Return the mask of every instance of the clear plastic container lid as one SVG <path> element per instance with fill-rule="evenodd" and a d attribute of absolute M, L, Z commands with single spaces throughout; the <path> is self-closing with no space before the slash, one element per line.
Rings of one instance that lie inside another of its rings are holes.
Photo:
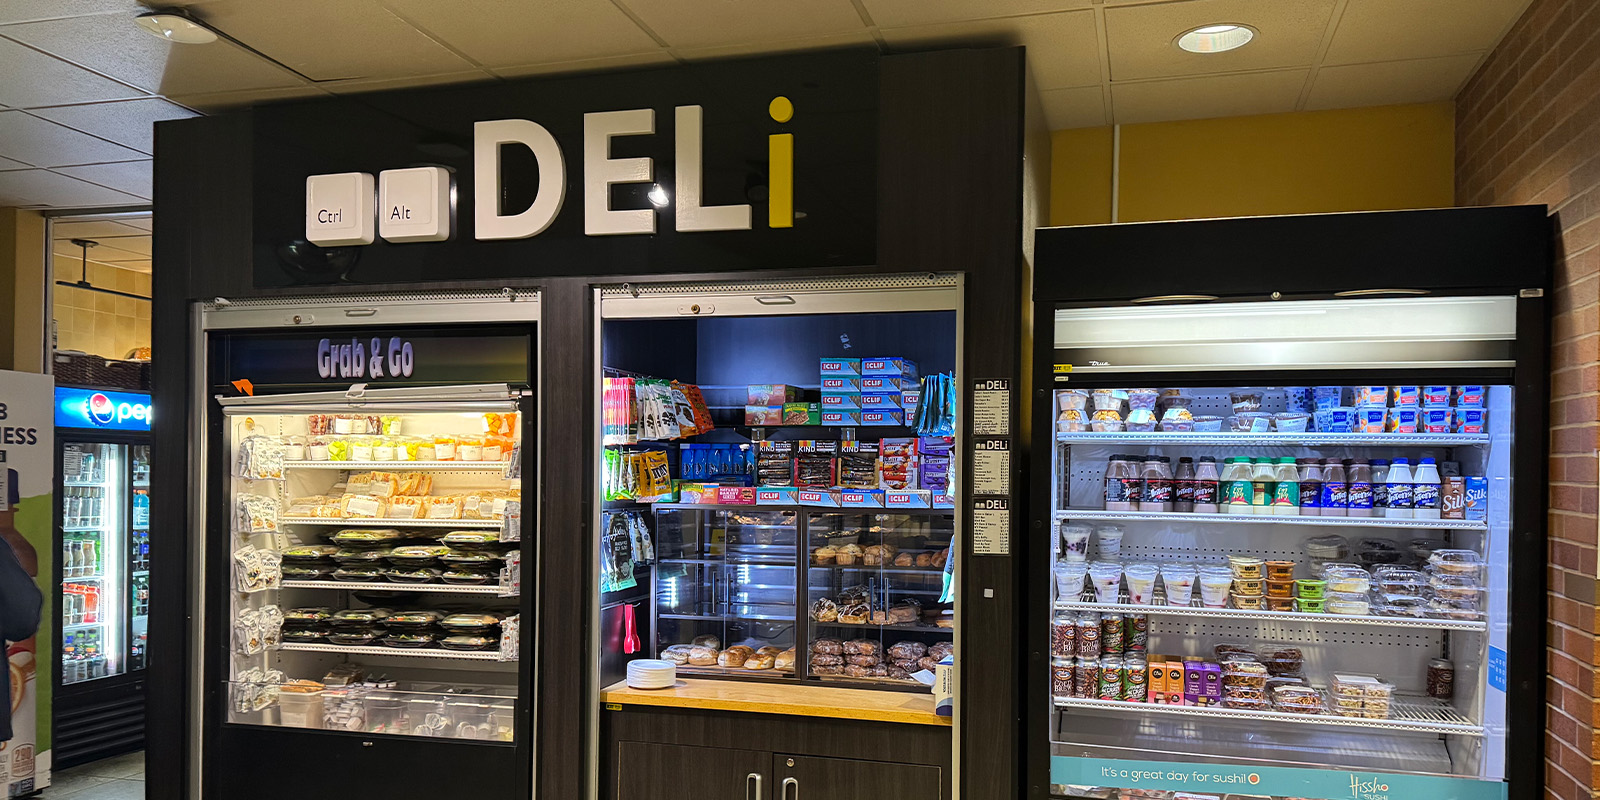
<path fill-rule="evenodd" d="M 1253 645 L 1236 642 L 1223 642 L 1214 646 L 1214 654 L 1218 661 L 1231 658 L 1241 658 L 1245 660 L 1255 660 L 1256 656 Z"/>
<path fill-rule="evenodd" d="M 1309 538 L 1303 543 L 1303 549 L 1308 555 L 1321 558 L 1339 558 L 1347 554 L 1347 541 L 1343 536 L 1335 535 L 1328 535 Z"/>
<path fill-rule="evenodd" d="M 1233 432 L 1267 432 L 1271 430 L 1272 417 L 1271 413 L 1253 412 L 1239 412 L 1229 418 L 1230 428 Z"/>
<path fill-rule="evenodd" d="M 1484 563 L 1482 558 L 1476 551 L 1459 549 L 1434 550 L 1429 559 L 1429 565 L 1438 571 L 1442 572 L 1468 574 L 1476 574 L 1482 567 Z"/>
<path fill-rule="evenodd" d="M 1227 708 L 1248 711 L 1261 711 L 1270 709 L 1270 703 L 1264 698 L 1230 696 L 1222 698 L 1222 707 Z"/>
<path fill-rule="evenodd" d="M 1157 389 L 1129 389 L 1127 395 L 1130 408 L 1137 410 L 1154 410 L 1159 394 Z"/>

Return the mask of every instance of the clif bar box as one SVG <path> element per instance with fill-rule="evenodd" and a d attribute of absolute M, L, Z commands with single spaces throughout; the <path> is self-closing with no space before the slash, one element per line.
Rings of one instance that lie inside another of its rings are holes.
<path fill-rule="evenodd" d="M 862 373 L 862 359 L 822 358 L 820 362 L 820 374 L 825 378 L 832 376 L 859 377 Z"/>

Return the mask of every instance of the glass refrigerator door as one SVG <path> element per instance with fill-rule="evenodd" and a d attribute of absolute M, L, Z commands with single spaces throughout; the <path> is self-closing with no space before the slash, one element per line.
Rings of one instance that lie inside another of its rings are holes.
<path fill-rule="evenodd" d="M 62 463 L 62 580 L 60 603 L 63 627 L 62 650 L 62 684 L 74 684 L 121 674 L 128 669 L 126 654 L 128 631 L 125 599 L 129 590 L 128 562 L 120 555 L 128 549 L 129 499 L 128 448 L 124 445 L 105 443 L 64 443 Z"/>
<path fill-rule="evenodd" d="M 132 499 L 130 523 L 130 540 L 127 550 L 129 561 L 131 619 L 128 638 L 128 667 L 129 671 L 144 669 L 147 665 L 149 590 L 149 535 L 150 502 L 149 491 L 150 467 L 150 445 L 135 445 L 130 447 L 131 476 L 130 480 Z"/>

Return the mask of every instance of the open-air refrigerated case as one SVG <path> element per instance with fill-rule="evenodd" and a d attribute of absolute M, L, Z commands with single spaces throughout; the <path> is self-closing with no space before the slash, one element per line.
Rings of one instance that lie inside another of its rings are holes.
<path fill-rule="evenodd" d="M 205 613 L 200 627 L 207 762 L 201 778 L 208 791 L 233 797 L 276 797 L 310 780 L 324 792 L 423 796 L 448 792 L 464 778 L 509 794 L 526 793 L 531 774 L 532 701 L 532 605 L 521 578 L 533 574 L 536 302 L 529 295 L 420 300 L 354 299 L 315 305 L 236 304 L 207 310 L 210 389 L 206 441 Z M 262 330 L 289 311 L 359 319 L 373 308 L 381 321 L 364 328 Z M 243 768 L 267 753 L 306 753 L 305 770 L 278 779 Z M 488 319 L 492 324 L 448 324 L 463 319 Z"/>
<path fill-rule="evenodd" d="M 1095 797 L 1448 798 L 1470 800 L 1519 796 L 1540 753 L 1539 664 L 1525 655 L 1542 650 L 1544 315 L 1540 272 L 1523 291 L 1425 289 L 1286 299 L 1274 293 L 1232 301 L 1203 297 L 1100 303 L 1055 295 L 1038 303 L 1035 524 L 1028 700 L 1031 781 L 1038 796 Z"/>

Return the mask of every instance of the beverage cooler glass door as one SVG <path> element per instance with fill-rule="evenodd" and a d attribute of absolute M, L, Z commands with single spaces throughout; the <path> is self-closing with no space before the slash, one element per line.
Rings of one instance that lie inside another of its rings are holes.
<path fill-rule="evenodd" d="M 1513 395 L 1509 346 L 1515 335 L 1513 298 L 1432 298 L 1059 310 L 1056 319 L 1058 375 L 1052 394 L 1050 597 L 1048 640 L 1052 793 L 1093 798 L 1128 789 L 1277 798 L 1422 797 L 1503 798 L 1508 740 L 1506 711 Z"/>
<path fill-rule="evenodd" d="M 131 492 L 130 541 L 128 546 L 131 604 L 131 619 L 128 646 L 130 671 L 144 669 L 147 665 L 149 609 L 150 498 L 149 491 L 151 446 L 147 445 L 132 445 L 130 449 L 130 480 Z"/>
<path fill-rule="evenodd" d="M 130 591 L 126 561 L 120 555 L 128 550 L 130 524 L 129 481 L 129 446 L 119 444 L 66 442 L 62 444 L 62 579 L 60 605 L 62 617 L 62 684 L 74 684 L 122 674 L 128 669 L 126 654 L 128 634 L 125 599 Z"/>

